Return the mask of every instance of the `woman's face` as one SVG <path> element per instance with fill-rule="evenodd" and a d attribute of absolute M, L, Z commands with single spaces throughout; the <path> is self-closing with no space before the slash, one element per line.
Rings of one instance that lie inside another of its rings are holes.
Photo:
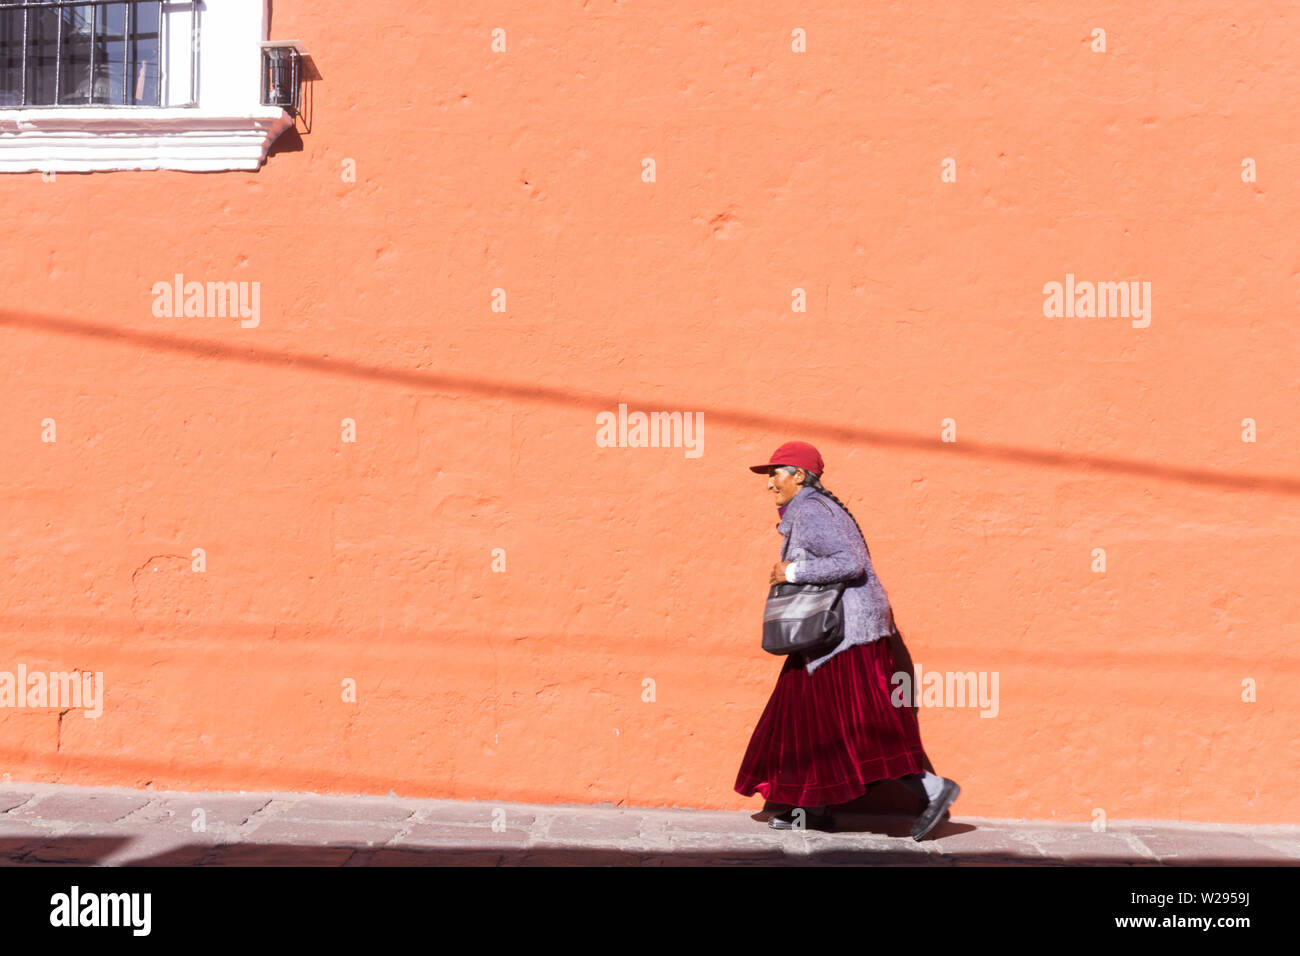
<path fill-rule="evenodd" d="M 768 490 L 775 495 L 775 502 L 778 507 L 783 506 L 793 498 L 801 488 L 806 473 L 800 468 L 792 474 L 773 467 L 768 472 Z"/>

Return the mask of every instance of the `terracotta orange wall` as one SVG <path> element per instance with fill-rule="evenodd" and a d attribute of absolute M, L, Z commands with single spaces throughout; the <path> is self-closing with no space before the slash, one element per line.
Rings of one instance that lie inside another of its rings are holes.
<path fill-rule="evenodd" d="M 16 780 L 205 789 L 285 789 L 474 799 L 758 808 L 731 790 L 741 754 L 782 663 L 759 649 L 759 613 L 779 541 L 765 481 L 745 469 L 788 438 L 815 442 L 828 460 L 826 482 L 857 514 L 912 654 L 925 670 L 998 672 L 998 716 L 967 707 L 922 710 L 923 739 L 938 771 L 963 782 L 961 814 L 1070 820 L 1160 818 L 1265 824 L 1300 822 L 1297 770 L 1297 302 L 1297 7 L 1288 2 L 1053 5 L 776 3 L 388 4 L 277 2 L 271 37 L 301 39 L 318 67 L 311 131 L 255 174 L 154 172 L 0 176 L 3 235 L 0 668 L 102 670 L 106 711 L 98 721 L 50 710 L 0 710 L 0 769 Z M 188 280 L 260 282 L 261 322 L 153 316 L 151 287 L 180 273 Z M 675 448 L 598 448 L 595 416 L 624 402 L 631 410 L 703 412 L 703 456 Z M 1066 278 L 1151 282 L 1152 320 L 1044 317 L 1043 285 Z M 507 53 L 490 51 L 492 28 L 506 29 Z M 791 312 L 792 289 L 807 290 L 807 314 Z M 794 28 L 807 31 L 807 53 L 790 51 Z M 341 441 L 342 419 L 356 419 L 357 442 Z"/>

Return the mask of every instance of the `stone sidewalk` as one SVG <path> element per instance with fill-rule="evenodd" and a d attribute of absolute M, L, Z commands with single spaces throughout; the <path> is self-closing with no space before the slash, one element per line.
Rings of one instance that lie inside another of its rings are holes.
<path fill-rule="evenodd" d="M 0 782 L 0 865 L 303 865 L 308 866 L 513 865 L 1300 865 L 1300 826 L 1251 827 L 1163 822 L 1118 822 L 1099 834 L 1087 825 L 952 817 L 919 844 L 910 838 L 911 816 L 860 816 L 836 818 L 842 828 L 833 833 L 772 831 L 765 823 L 769 813 L 427 800 L 366 796 L 340 797 L 290 793 L 172 792 L 5 782 Z"/>

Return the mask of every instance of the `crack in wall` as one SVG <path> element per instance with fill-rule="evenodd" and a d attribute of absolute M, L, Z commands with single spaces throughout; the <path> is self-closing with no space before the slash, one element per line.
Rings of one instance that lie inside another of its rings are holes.
<path fill-rule="evenodd" d="M 193 560 L 190 556 L 170 554 L 162 554 L 149 557 L 144 564 L 132 572 L 131 578 L 133 582 L 138 574 L 146 569 L 154 562 L 158 560 L 170 558 L 189 563 Z"/>
<path fill-rule="evenodd" d="M 58 718 L 56 730 L 56 753 L 60 752 L 61 748 L 61 738 L 62 726 L 64 715 L 68 713 L 73 708 L 68 708 L 58 712 Z"/>

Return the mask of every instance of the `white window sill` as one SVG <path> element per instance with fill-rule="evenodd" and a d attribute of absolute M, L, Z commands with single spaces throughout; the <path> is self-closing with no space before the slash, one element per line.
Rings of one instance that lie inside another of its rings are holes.
<path fill-rule="evenodd" d="M 215 111 L 198 108 L 149 108 L 60 107 L 50 108 L 0 109 L 0 172 L 71 172 L 162 169 L 191 171 L 256 170 L 261 166 L 273 141 L 294 123 L 291 115 L 279 108 L 259 106 L 245 111 Z"/>

